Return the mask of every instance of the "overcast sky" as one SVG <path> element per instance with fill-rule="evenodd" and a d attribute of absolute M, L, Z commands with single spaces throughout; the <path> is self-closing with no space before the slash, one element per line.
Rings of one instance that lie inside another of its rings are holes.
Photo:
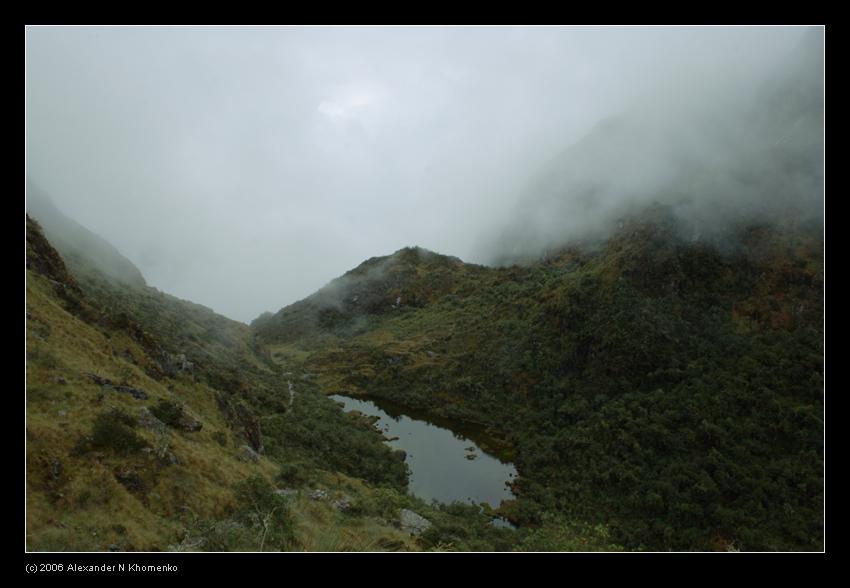
<path fill-rule="evenodd" d="M 518 194 L 540 167 L 603 119 L 673 88 L 710 88 L 713 79 L 745 80 L 768 68 L 795 46 L 802 28 L 577 28 L 569 27 L 427 28 L 181 28 L 28 27 L 26 34 L 27 174 L 48 192 L 62 211 L 108 240 L 140 268 L 150 285 L 244 322 L 303 298 L 364 260 L 413 244 L 474 262 L 479 234 L 509 214 Z"/>

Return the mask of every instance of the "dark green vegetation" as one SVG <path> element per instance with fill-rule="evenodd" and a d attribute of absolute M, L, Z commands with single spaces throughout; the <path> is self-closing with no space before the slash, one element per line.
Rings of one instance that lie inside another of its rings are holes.
<path fill-rule="evenodd" d="M 520 477 L 514 490 L 519 499 L 501 511 L 529 532 L 522 544 L 557 549 L 591 548 L 670 549 L 820 550 L 823 545 L 823 245 L 821 227 L 787 218 L 772 224 L 740 223 L 709 242 L 694 239 L 666 207 L 655 207 L 624 220 L 617 234 L 600 245 L 564 249 L 531 266 L 490 269 L 413 248 L 368 261 L 307 299 L 253 322 L 252 329 L 277 362 L 313 373 L 326 393 L 371 394 L 439 415 L 481 424 L 513 448 Z"/>

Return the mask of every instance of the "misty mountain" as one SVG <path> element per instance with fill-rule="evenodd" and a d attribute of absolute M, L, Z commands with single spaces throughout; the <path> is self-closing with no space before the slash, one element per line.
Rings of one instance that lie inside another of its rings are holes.
<path fill-rule="evenodd" d="M 139 269 L 113 246 L 105 240 L 62 213 L 55 205 L 49 195 L 28 179 L 27 183 L 26 204 L 28 213 L 39 222 L 48 238 L 71 267 L 83 271 L 92 266 L 99 272 L 111 279 L 130 286 L 145 286 L 146 282 Z"/>
<path fill-rule="evenodd" d="M 256 35 L 160 30 L 151 36 L 104 32 L 121 49 L 103 59 L 105 43 L 89 30 L 32 34 L 34 74 L 27 107 L 35 174 L 26 186 L 26 547 L 33 551 L 818 551 L 825 549 L 823 30 L 810 29 L 788 55 L 765 55 L 770 47 L 787 47 L 795 31 L 695 31 L 692 45 L 677 31 L 633 31 L 609 47 L 610 36 L 490 30 L 481 35 L 410 35 L 416 51 L 385 63 L 386 46 L 406 47 L 408 33 L 343 35 L 271 30 Z M 364 413 L 342 411 L 337 395 L 392 403 L 394 419 L 416 413 L 430 424 L 446 422 L 483 433 L 478 447 L 512 463 L 511 497 L 500 504 L 434 503 L 412 494 L 411 457 Z M 121 243 L 154 283 L 164 276 L 242 310 L 280 299 L 248 325 L 153 287 L 121 251 L 64 212 L 100 206 L 111 196 L 110 211 L 91 208 L 78 218 L 112 219 L 98 230 L 136 223 L 150 232 Z M 585 81 L 616 92 L 618 75 L 632 105 L 602 118 L 580 98 Z M 568 99 L 598 122 L 577 142 L 557 129 L 588 129 L 551 109 Z M 596 79 L 596 51 L 617 62 L 646 65 L 635 73 L 622 64 Z M 524 86 L 508 74 L 533 65 L 530 81 L 553 80 L 552 91 Z M 758 53 L 733 75 L 710 65 L 730 67 L 735 48 Z M 364 61 L 341 59 L 353 38 L 369 42 Z M 417 70 L 422 49 L 446 41 L 441 57 Z M 532 168 L 509 214 L 503 193 Z M 472 262 L 444 243 L 473 242 L 481 243 Z M 643 61 L 628 61 L 629 42 L 648 42 Z M 662 60 L 658 47 L 689 47 L 695 53 Z M 87 149 L 67 149 L 82 131 L 92 135 Z M 652 90 L 632 100 L 645 75 Z M 55 108 L 55 95 L 67 96 L 68 112 Z"/>
<path fill-rule="evenodd" d="M 522 266 L 487 268 L 411 249 L 360 266 L 330 288 L 252 324 L 252 329 L 275 361 L 315 374 L 317 383 L 328 393 L 381 398 L 448 418 L 479 424 L 513 451 L 521 477 L 514 484 L 517 501 L 503 506 L 502 513 L 522 527 L 538 528 L 553 515 L 606 526 L 613 542 L 631 549 L 673 550 L 738 548 L 748 550 L 818 550 L 822 536 L 823 284 L 822 237 L 818 226 L 786 219 L 783 223 L 743 222 L 727 229 L 728 242 L 721 248 L 691 237 L 689 229 L 670 207 L 654 206 L 626 216 L 610 238 L 589 248 L 574 247 Z M 386 278 L 380 267 L 404 268 L 398 279 Z"/>
<path fill-rule="evenodd" d="M 671 206 L 697 237 L 722 239 L 726 227 L 742 219 L 771 219 L 790 214 L 817 222 L 823 218 L 823 33 L 812 29 L 767 80 L 754 89 L 718 86 L 715 95 L 688 94 L 686 89 L 677 89 L 684 95 L 660 96 L 599 123 L 586 137 L 548 162 L 529 182 L 506 226 L 487 239 L 481 247 L 496 264 L 534 259 L 571 241 L 590 241 L 610 235 L 622 216 L 653 202 Z"/>
<path fill-rule="evenodd" d="M 443 296 L 468 287 L 467 277 L 485 272 L 487 268 L 464 263 L 458 258 L 438 254 L 419 247 L 407 247 L 387 256 L 371 258 L 310 296 L 282 309 L 276 314 L 267 313 L 252 322 L 251 327 L 260 336 L 274 335 L 275 341 L 287 341 L 325 331 L 344 329 L 353 334 L 365 329 L 369 319 L 410 308 L 423 307 Z"/>

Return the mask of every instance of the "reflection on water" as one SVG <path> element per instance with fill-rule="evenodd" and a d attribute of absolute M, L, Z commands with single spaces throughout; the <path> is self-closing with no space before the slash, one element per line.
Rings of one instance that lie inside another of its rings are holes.
<path fill-rule="evenodd" d="M 410 470 L 409 491 L 420 498 L 447 503 L 455 501 L 471 502 L 477 504 L 485 502 L 496 508 L 502 500 L 514 498 L 507 484 L 517 475 L 513 465 L 482 451 L 476 442 L 466 435 L 473 435 L 467 431 L 457 432 L 458 427 L 450 421 L 441 419 L 438 426 L 433 419 L 413 418 L 401 412 L 401 406 L 381 400 L 364 400 L 335 395 L 330 397 L 343 404 L 345 412 L 355 410 L 367 415 L 380 417 L 376 425 L 389 440 L 390 446 L 406 451 L 406 461 Z"/>

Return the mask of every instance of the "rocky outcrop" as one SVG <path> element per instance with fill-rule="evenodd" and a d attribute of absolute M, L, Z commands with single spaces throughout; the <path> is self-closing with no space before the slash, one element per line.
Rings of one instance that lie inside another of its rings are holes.
<path fill-rule="evenodd" d="M 164 374 L 169 377 L 173 377 L 182 374 L 194 374 L 194 363 L 188 360 L 185 353 L 171 354 L 161 349 L 160 354 L 161 358 L 159 362 Z"/>
<path fill-rule="evenodd" d="M 110 380 L 93 373 L 86 373 L 84 374 L 96 384 L 101 386 L 103 391 L 111 391 L 128 394 L 138 400 L 146 400 L 148 396 L 147 392 L 139 388 L 125 385 L 120 385 L 116 384 Z"/>
<path fill-rule="evenodd" d="M 198 432 L 203 428 L 203 424 L 199 419 L 189 412 L 181 402 L 173 400 L 161 400 L 158 404 L 152 407 L 151 411 L 153 415 L 167 425 L 177 429 L 189 432 Z"/>
<path fill-rule="evenodd" d="M 430 521 L 410 510 L 401 508 L 399 520 L 401 529 L 413 535 L 418 535 L 430 528 L 432 524 Z"/>

